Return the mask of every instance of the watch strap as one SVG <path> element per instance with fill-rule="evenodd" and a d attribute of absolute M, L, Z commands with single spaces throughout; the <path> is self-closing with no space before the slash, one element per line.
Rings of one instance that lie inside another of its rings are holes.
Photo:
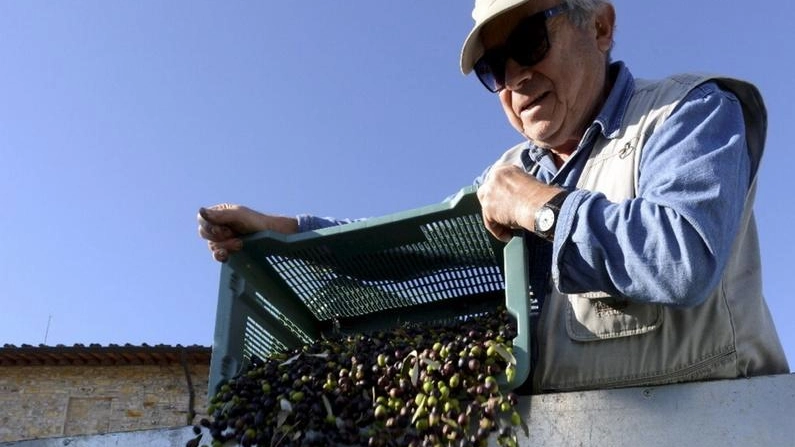
<path fill-rule="evenodd" d="M 541 233 L 535 233 L 539 236 L 548 241 L 553 241 L 555 232 L 557 225 L 560 210 L 564 201 L 569 194 L 569 191 L 563 190 L 554 196 L 541 207 L 543 208 L 547 208 L 552 210 L 554 214 L 554 221 L 552 227 L 548 231 Z"/>
<path fill-rule="evenodd" d="M 564 201 L 570 192 L 565 190 L 560 192 L 551 198 L 545 205 L 546 206 L 552 208 L 556 214 L 556 218 Z"/>

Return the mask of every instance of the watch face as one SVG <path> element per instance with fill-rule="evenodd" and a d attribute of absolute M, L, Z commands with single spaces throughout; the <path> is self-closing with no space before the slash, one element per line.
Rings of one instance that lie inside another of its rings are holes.
<path fill-rule="evenodd" d="M 545 208 L 540 209 L 537 215 L 536 223 L 537 227 L 537 231 L 546 232 L 550 230 L 553 226 L 555 222 L 555 214 L 553 210 L 547 207 L 543 207 Z"/>

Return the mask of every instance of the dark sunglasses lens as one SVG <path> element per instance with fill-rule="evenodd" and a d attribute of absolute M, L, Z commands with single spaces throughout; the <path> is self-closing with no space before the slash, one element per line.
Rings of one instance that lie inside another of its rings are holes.
<path fill-rule="evenodd" d="M 505 62 L 503 58 L 492 55 L 486 54 L 478 60 L 473 68 L 478 78 L 487 89 L 494 93 L 498 92 L 504 88 L 504 74 L 503 74 Z"/>
<path fill-rule="evenodd" d="M 524 66 L 532 66 L 543 60 L 549 49 L 549 44 L 546 26 L 546 20 L 541 16 L 532 16 L 519 24 L 512 32 L 507 43 L 508 49 L 511 59 Z"/>
<path fill-rule="evenodd" d="M 529 16 L 518 24 L 511 32 L 506 42 L 505 46 L 489 50 L 478 60 L 473 68 L 482 84 L 490 91 L 496 93 L 505 88 L 505 63 L 509 58 L 524 66 L 529 67 L 537 64 L 545 58 L 550 46 L 548 36 L 546 22 L 546 11 Z"/>

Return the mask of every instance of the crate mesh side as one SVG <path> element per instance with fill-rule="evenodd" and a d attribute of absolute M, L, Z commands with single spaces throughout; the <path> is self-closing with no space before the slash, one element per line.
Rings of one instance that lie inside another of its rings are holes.
<path fill-rule="evenodd" d="M 433 302 L 445 299 L 503 290 L 504 281 L 489 239 L 478 213 L 429 223 L 421 227 L 426 241 L 377 252 L 345 257 L 330 252 L 322 246 L 296 252 L 292 256 L 272 255 L 265 259 L 320 321 L 327 321 L 337 317 L 354 317 L 383 310 Z"/>
<path fill-rule="evenodd" d="M 309 343 L 312 341 L 312 337 L 311 337 L 303 331 L 290 320 L 286 317 L 260 294 L 260 292 L 255 292 L 255 296 L 256 300 L 262 307 L 264 309 L 277 319 L 288 329 L 305 343 Z"/>
<path fill-rule="evenodd" d="M 435 318 L 423 321 L 421 325 L 434 326 L 444 326 L 451 325 L 467 321 L 474 318 L 484 317 L 489 315 L 489 312 L 484 311 L 482 312 L 468 312 L 459 314 L 455 316 L 449 317 L 445 317 Z M 412 323 L 407 323 L 405 324 L 409 325 Z"/>
<path fill-rule="evenodd" d="M 287 346 L 269 332 L 251 316 L 247 316 L 245 326 L 243 344 L 243 354 L 245 358 L 250 358 L 252 354 L 256 354 L 259 358 L 265 358 L 274 353 L 286 350 Z M 259 292 L 255 292 L 254 296 L 258 304 L 266 311 L 281 322 L 284 326 L 305 343 L 310 343 L 314 340 L 294 324 L 268 302 Z"/>
<path fill-rule="evenodd" d="M 243 354 L 244 358 L 249 358 L 254 354 L 261 358 L 267 358 L 270 354 L 286 350 L 288 348 L 277 339 L 269 334 L 265 329 L 252 318 L 248 317 L 246 321 L 246 325 L 243 344 Z"/>

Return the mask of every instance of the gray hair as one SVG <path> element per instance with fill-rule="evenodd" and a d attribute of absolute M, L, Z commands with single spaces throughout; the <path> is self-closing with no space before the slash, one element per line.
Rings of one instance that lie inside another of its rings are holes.
<path fill-rule="evenodd" d="M 612 3 L 608 0 L 564 0 L 562 4 L 568 5 L 569 9 L 567 12 L 568 17 L 575 26 L 582 28 L 586 26 L 598 8 L 602 5 Z M 611 42 L 611 46 L 607 54 L 607 63 L 609 64 L 612 60 L 612 48 L 615 42 Z"/>
<path fill-rule="evenodd" d="M 570 19 L 576 26 L 581 27 L 585 26 L 588 21 L 593 15 L 600 5 L 611 3 L 609 0 L 565 0 L 561 3 L 565 4 L 569 7 L 568 16 Z"/>

